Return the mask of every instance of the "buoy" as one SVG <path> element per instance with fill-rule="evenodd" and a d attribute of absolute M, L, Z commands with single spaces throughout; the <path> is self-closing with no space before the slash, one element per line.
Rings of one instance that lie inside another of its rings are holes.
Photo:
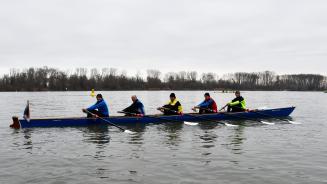
<path fill-rule="evenodd" d="M 91 97 L 95 97 L 95 92 L 93 88 L 91 91 Z"/>

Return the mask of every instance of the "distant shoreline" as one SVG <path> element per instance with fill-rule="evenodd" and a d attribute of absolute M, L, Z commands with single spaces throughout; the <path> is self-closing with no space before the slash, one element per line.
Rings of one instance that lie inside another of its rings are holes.
<path fill-rule="evenodd" d="M 174 91 L 207 91 L 215 93 L 228 94 L 234 94 L 231 92 L 227 92 L 229 93 L 219 91 L 211 90 L 205 90 L 207 89 L 199 90 L 188 90 L 190 89 L 182 90 L 175 90 L 171 89 L 173 90 L 97 90 L 94 92 L 108 92 L 113 91 L 111 92 L 116 92 L 123 91 L 121 92 L 128 91 L 135 91 L 146 92 L 165 91 L 169 92 Z M 327 93 L 327 91 L 321 90 L 239 90 L 242 92 L 318 92 Z M 90 90 L 81 90 L 71 91 L 67 90 L 69 91 L 0 91 L 0 93 L 13 92 L 13 93 L 16 92 L 18 93 L 23 92 L 21 93 L 30 92 L 86 92 L 90 93 L 92 91 Z"/>
<path fill-rule="evenodd" d="M 221 75 L 212 72 L 199 74 L 195 71 L 189 71 L 171 72 L 163 74 L 158 70 L 147 70 L 147 77 L 142 77 L 137 74 L 131 77 L 123 72 L 119 72 L 114 68 L 104 68 L 101 70 L 94 68 L 90 70 L 86 68 L 76 68 L 75 72 L 69 73 L 53 68 L 44 67 L 40 68 L 30 68 L 22 70 L 16 69 L 12 69 L 9 74 L 6 74 L 0 77 L 0 91 L 12 92 L 21 91 L 30 91 L 34 92 L 43 91 L 88 91 L 92 89 L 108 91 L 133 91 L 137 90 L 146 91 L 160 91 L 164 90 L 175 91 L 201 91 L 205 90 L 216 91 L 233 91 L 237 90 L 258 91 L 327 91 L 327 77 L 319 74 L 296 74 L 278 75 L 274 72 L 270 71 L 256 72 L 249 73 L 245 72 L 239 72 Z"/>

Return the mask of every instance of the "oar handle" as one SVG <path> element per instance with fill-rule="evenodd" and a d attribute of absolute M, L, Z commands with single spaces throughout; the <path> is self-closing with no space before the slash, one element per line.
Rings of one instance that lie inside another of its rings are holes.
<path fill-rule="evenodd" d="M 164 107 L 160 107 L 156 109 L 160 110 L 158 109 L 163 109 L 177 114 L 180 113 L 174 110 L 169 109 L 169 108 Z"/>
<path fill-rule="evenodd" d="M 208 111 L 213 112 L 217 112 L 209 108 L 198 107 L 199 109 Z"/>
<path fill-rule="evenodd" d="M 117 113 L 121 113 L 126 115 L 130 115 L 138 117 L 142 117 L 145 115 L 143 114 L 139 114 L 130 112 L 122 111 L 117 111 Z"/>
<path fill-rule="evenodd" d="M 219 110 L 220 111 L 224 110 L 228 105 L 227 103 L 226 105 Z"/>
<path fill-rule="evenodd" d="M 133 115 L 137 113 L 133 113 L 124 111 L 117 111 L 117 113 L 128 114 L 132 114 Z"/>

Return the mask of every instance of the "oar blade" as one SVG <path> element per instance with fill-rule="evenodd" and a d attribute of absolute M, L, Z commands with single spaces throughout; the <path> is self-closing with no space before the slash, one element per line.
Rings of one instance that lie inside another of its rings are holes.
<path fill-rule="evenodd" d="M 190 122 L 184 121 L 185 126 L 186 125 L 195 126 L 199 124 L 199 123 L 194 122 Z"/>
<path fill-rule="evenodd" d="M 297 125 L 302 124 L 302 123 L 289 120 L 287 121 L 291 124 L 293 124 Z"/>
<path fill-rule="evenodd" d="M 257 108 L 259 110 L 265 110 L 269 108 L 265 106 Z"/>
<path fill-rule="evenodd" d="M 262 123 L 268 125 L 275 125 L 275 123 L 264 121 L 259 121 Z"/>
<path fill-rule="evenodd" d="M 224 126 L 233 127 L 237 127 L 238 125 L 231 124 L 227 123 L 223 123 L 226 125 Z"/>
<path fill-rule="evenodd" d="M 136 133 L 135 132 L 128 130 L 124 130 L 124 133 L 132 134 Z"/>

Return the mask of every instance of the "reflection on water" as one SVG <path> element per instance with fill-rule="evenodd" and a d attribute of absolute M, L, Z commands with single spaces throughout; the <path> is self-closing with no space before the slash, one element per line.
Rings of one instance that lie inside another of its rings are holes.
<path fill-rule="evenodd" d="M 107 169 L 101 168 L 96 168 L 95 175 L 98 177 L 96 178 L 104 179 L 108 178 L 110 177 L 106 176 L 107 175 L 106 171 L 107 173 Z"/>
<path fill-rule="evenodd" d="M 218 137 L 216 134 L 213 133 L 215 132 L 205 131 L 203 135 L 200 136 L 200 139 L 204 140 L 201 142 L 203 143 L 202 147 L 205 148 L 210 148 L 215 147 L 215 142 Z"/>
<path fill-rule="evenodd" d="M 201 122 L 200 124 L 199 122 L 199 127 L 203 130 L 208 130 L 222 127 L 223 126 L 218 123 L 214 122 Z"/>
<path fill-rule="evenodd" d="M 89 143 L 93 143 L 97 145 L 97 148 L 104 148 L 105 144 L 109 143 L 110 141 L 110 137 L 107 125 L 101 125 L 99 126 L 90 126 L 86 128 L 83 128 L 81 129 L 83 133 L 83 137 L 85 137 L 84 141 Z"/>
<path fill-rule="evenodd" d="M 233 154 L 241 154 L 243 153 L 242 149 L 242 145 L 246 139 L 243 134 L 244 132 L 244 126 L 239 126 L 234 129 L 234 134 L 229 135 L 228 138 L 230 140 L 229 147 L 232 151 Z"/>
<path fill-rule="evenodd" d="M 203 122 L 199 124 L 199 128 L 200 127 L 202 131 L 203 129 L 203 134 L 201 135 L 199 135 L 199 137 L 202 141 L 202 147 L 205 148 L 210 148 L 215 147 L 215 143 L 218 137 L 214 131 L 211 131 L 216 128 L 220 128 L 221 127 L 218 123 L 204 122 Z M 203 155 L 208 155 L 212 153 L 206 153 Z"/>
<path fill-rule="evenodd" d="M 222 145 L 227 148 L 226 149 L 230 150 L 232 154 L 234 154 L 238 155 L 243 153 L 243 150 L 242 145 L 244 144 L 244 140 L 246 140 L 246 139 L 244 135 L 244 131 L 246 127 L 247 126 L 245 126 L 247 122 L 243 121 L 234 121 L 234 124 L 236 124 L 240 126 L 233 127 L 230 132 L 231 133 L 227 136 L 226 143 L 225 141 Z M 236 163 L 238 162 L 236 161 L 235 161 Z"/>
<path fill-rule="evenodd" d="M 12 143 L 12 147 L 13 147 L 18 150 L 27 150 L 26 154 L 27 153 L 31 154 L 32 152 L 33 147 L 32 136 L 32 130 L 30 129 L 24 129 L 18 130 L 14 129 L 16 130 L 12 130 L 12 134 L 11 134 L 14 141 Z"/>
<path fill-rule="evenodd" d="M 143 137 L 144 134 L 146 129 L 146 125 L 145 124 L 137 123 L 135 124 L 133 124 L 125 128 L 128 128 L 126 129 L 133 131 L 131 132 L 135 132 L 130 136 L 130 138 L 128 142 L 130 144 L 135 144 L 142 145 L 143 143 L 144 138 Z"/>
<path fill-rule="evenodd" d="M 182 123 L 171 122 L 169 123 L 164 123 L 157 127 L 158 131 L 162 131 L 166 133 L 164 143 L 170 146 L 175 146 L 177 147 L 181 141 L 182 141 L 180 135 L 181 137 L 181 132 L 183 128 L 184 124 Z"/>
<path fill-rule="evenodd" d="M 23 144 L 25 148 L 23 149 L 31 149 L 33 148 L 32 139 L 32 131 L 29 129 L 25 129 L 23 130 L 25 141 L 24 139 L 24 144 Z M 30 151 L 29 153 L 31 153 Z"/>
<path fill-rule="evenodd" d="M 107 125 L 102 125 L 98 126 L 90 126 L 86 128 L 82 128 L 81 131 L 82 129 L 84 139 L 83 141 L 87 143 L 92 143 L 96 145 L 96 149 L 94 151 L 94 155 L 89 155 L 98 160 L 102 160 L 106 158 L 105 151 L 104 151 L 106 147 L 110 142 L 110 137 Z"/>

